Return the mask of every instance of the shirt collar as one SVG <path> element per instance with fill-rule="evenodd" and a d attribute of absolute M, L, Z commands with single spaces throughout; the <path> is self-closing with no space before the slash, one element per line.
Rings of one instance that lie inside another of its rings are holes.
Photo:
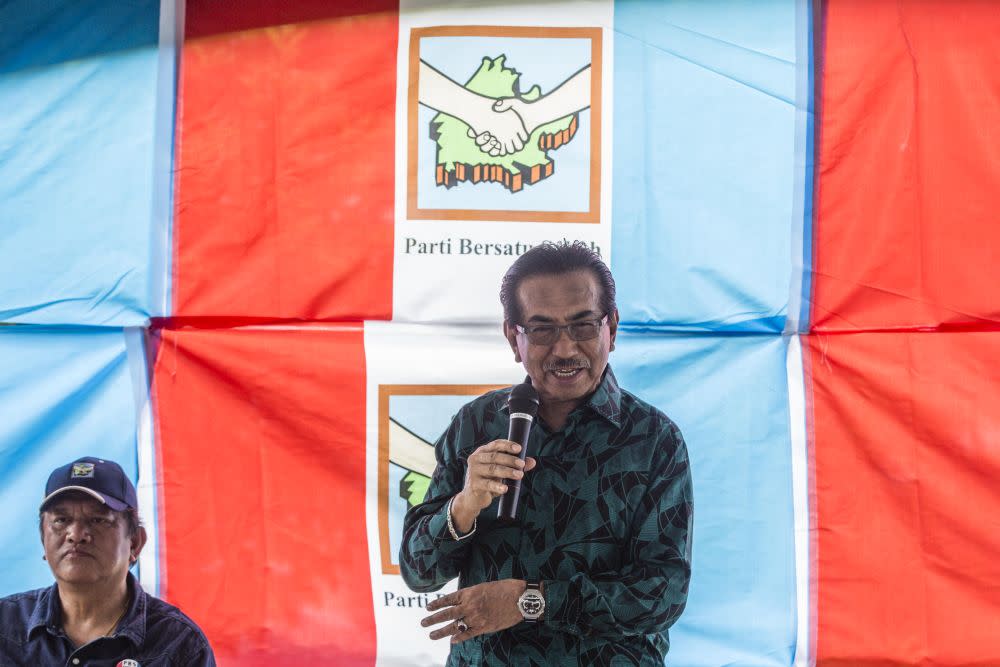
<path fill-rule="evenodd" d="M 146 627 L 147 597 L 140 585 L 130 571 L 127 575 L 127 583 L 130 596 L 129 608 L 119 625 L 115 635 L 127 638 L 136 646 L 140 646 L 144 643 Z"/>
<path fill-rule="evenodd" d="M 34 631 L 40 628 L 49 628 L 57 631 L 61 626 L 61 609 L 59 603 L 57 583 L 53 585 L 41 594 L 36 602 L 27 625 L 27 636 L 29 640 Z"/>
<path fill-rule="evenodd" d="M 612 423 L 615 427 L 620 427 L 620 415 L 621 391 L 614 374 L 609 363 L 605 370 L 604 376 L 596 391 L 591 396 L 587 406 Z"/>
<path fill-rule="evenodd" d="M 610 364 L 608 364 L 598 388 L 592 393 L 589 399 L 582 407 L 587 407 L 606 419 L 616 427 L 620 427 L 620 415 L 621 391 Z M 502 400 L 499 410 L 503 412 L 508 412 L 508 406 L 506 398 L 509 394 L 509 389 L 501 395 Z"/>
<path fill-rule="evenodd" d="M 115 634 L 127 638 L 137 646 L 141 645 L 145 637 L 146 625 L 146 597 L 140 585 L 130 571 L 127 575 L 127 585 L 130 596 L 129 606 Z M 58 584 L 54 584 L 41 595 L 33 610 L 27 626 L 27 637 L 30 641 L 32 633 L 39 628 L 46 628 L 57 633 L 62 632 L 61 607 L 58 591 Z"/>

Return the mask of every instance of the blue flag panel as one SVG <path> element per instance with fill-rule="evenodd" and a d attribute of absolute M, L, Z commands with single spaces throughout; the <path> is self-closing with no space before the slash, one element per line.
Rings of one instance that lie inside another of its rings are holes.
<path fill-rule="evenodd" d="M 805 169 L 805 143 L 796 140 L 796 107 L 808 103 L 808 86 L 796 86 L 799 68 L 808 67 L 808 58 L 797 54 L 797 43 L 808 39 L 808 21 L 797 21 L 796 0 L 697 3 L 639 0 L 615 3 L 613 268 L 622 297 L 619 303 L 623 320 L 689 330 L 781 331 L 785 325 L 792 286 L 793 229 L 802 227 L 802 209 L 795 206 L 796 175 Z"/>
<path fill-rule="evenodd" d="M 135 375 L 129 363 L 125 331 L 118 329 L 56 329 L 1 326 L 0 331 L 0 447 L 0 469 L 4 474 L 0 497 L 6 528 L 0 542 L 0 596 L 50 584 L 53 576 L 41 557 L 42 551 L 38 529 L 38 509 L 49 473 L 56 467 L 86 455 L 106 457 L 119 462 L 135 481 L 138 472 L 136 440 L 137 413 L 136 396 L 146 393 L 146 386 L 136 387 L 137 379 L 145 376 L 144 370 Z"/>
<path fill-rule="evenodd" d="M 157 120 L 157 90 L 162 78 L 158 53 L 160 0 L 137 0 L 133 2 L 17 0 L 0 4 L 0 168 L 0 322 L 125 326 L 144 324 L 150 315 L 162 314 L 163 267 L 165 229 L 161 191 L 169 188 L 169 165 L 154 170 L 158 126 L 170 126 Z M 161 103 L 173 108 L 173 87 Z M 159 150 L 169 150 L 169 136 L 162 137 Z M 172 79 L 173 69 L 168 67 L 164 74 Z"/>
<path fill-rule="evenodd" d="M 724 664 L 756 667 L 792 665 L 796 648 L 796 613 L 791 444 L 786 367 L 787 339 L 771 335 L 638 334 L 620 330 L 612 363 L 621 386 L 665 411 L 682 429 L 691 459 L 695 497 L 695 521 L 692 580 L 687 609 L 672 631 L 668 663 L 690 667 L 717 667 Z"/>

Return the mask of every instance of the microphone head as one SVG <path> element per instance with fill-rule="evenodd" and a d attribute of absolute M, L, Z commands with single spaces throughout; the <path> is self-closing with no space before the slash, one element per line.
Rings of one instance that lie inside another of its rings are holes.
<path fill-rule="evenodd" d="M 510 413 L 524 413 L 536 417 L 539 404 L 539 397 L 537 392 L 529 382 L 525 382 L 514 386 L 510 394 L 508 401 L 508 405 Z"/>

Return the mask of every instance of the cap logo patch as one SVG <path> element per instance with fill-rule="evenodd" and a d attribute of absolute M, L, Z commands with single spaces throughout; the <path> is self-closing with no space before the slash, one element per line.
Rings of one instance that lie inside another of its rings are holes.
<path fill-rule="evenodd" d="M 79 462 L 81 463 L 74 463 L 72 467 L 71 478 L 94 478 L 94 469 L 95 467 L 93 463 Z"/>
<path fill-rule="evenodd" d="M 141 667 L 139 662 L 133 659 L 125 659 L 117 663 L 116 667 Z"/>

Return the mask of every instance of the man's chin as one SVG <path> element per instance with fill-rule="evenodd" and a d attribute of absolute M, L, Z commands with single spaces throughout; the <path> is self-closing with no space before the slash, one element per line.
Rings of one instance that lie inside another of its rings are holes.
<path fill-rule="evenodd" d="M 57 578 L 64 582 L 74 584 L 81 584 L 92 583 L 98 579 L 98 569 L 96 560 L 78 557 L 73 559 L 64 559 L 54 573 Z"/>

